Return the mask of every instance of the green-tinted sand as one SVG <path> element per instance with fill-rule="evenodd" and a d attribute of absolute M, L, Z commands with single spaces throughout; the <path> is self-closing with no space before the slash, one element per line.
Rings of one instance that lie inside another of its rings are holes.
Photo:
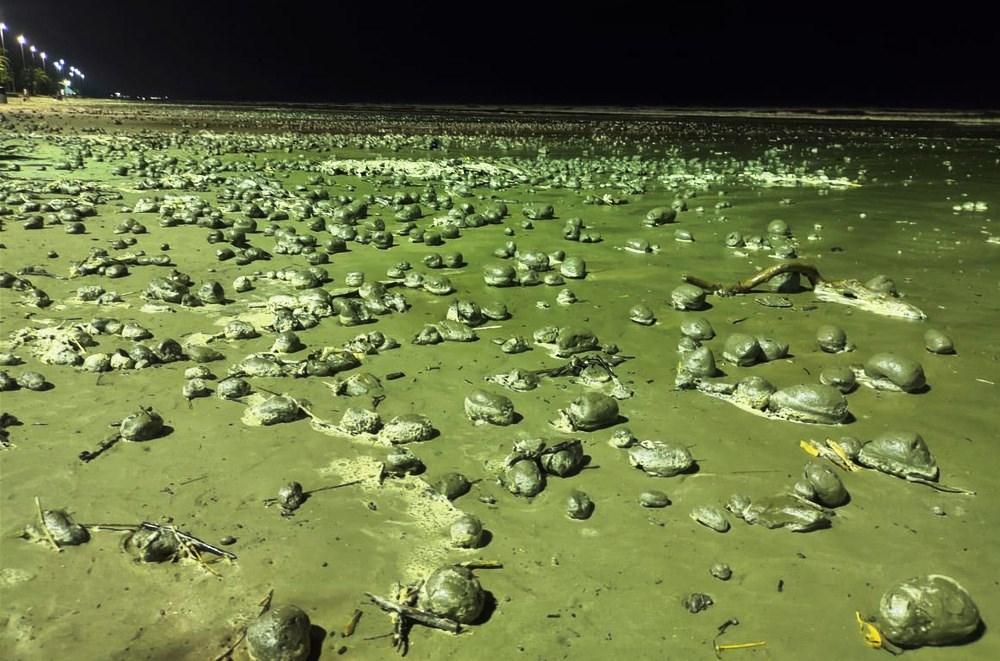
<path fill-rule="evenodd" d="M 277 602 L 297 604 L 325 631 L 321 657 L 389 658 L 388 623 L 362 593 L 387 594 L 392 581 L 417 579 L 440 564 L 480 558 L 501 561 L 505 568 L 476 572 L 491 597 L 488 620 L 457 636 L 415 626 L 409 655 L 416 659 L 711 658 L 715 630 L 731 616 L 740 620 L 719 642 L 768 641 L 765 649 L 727 652 L 724 658 L 823 659 L 879 658 L 863 645 L 854 613 L 874 614 L 880 594 L 901 579 L 928 573 L 952 575 L 971 592 L 988 630 L 967 646 L 908 652 L 916 661 L 1000 658 L 1000 643 L 992 628 L 1000 617 L 997 428 L 1000 379 L 1000 246 L 992 243 L 1000 201 L 1000 137 L 995 129 L 932 123 L 832 122 L 754 119 L 591 119 L 467 121 L 468 115 L 185 108 L 75 102 L 60 106 L 14 102 L 1 109 L 0 143 L 19 156 L 20 171 L 0 174 L 15 213 L 16 180 L 96 180 L 122 191 L 125 198 L 85 220 L 87 234 L 67 236 L 59 225 L 29 232 L 12 216 L 2 216 L 0 270 L 12 272 L 34 263 L 62 276 L 93 247 L 107 247 L 116 225 L 132 216 L 149 228 L 134 247 L 155 255 L 166 242 L 175 265 L 196 281 L 219 280 L 233 304 L 146 314 L 138 292 L 167 269 L 145 265 L 121 280 L 29 278 L 56 302 L 44 310 L 22 306 L 17 291 L 0 289 L 0 337 L 47 320 L 111 317 L 138 320 L 160 339 L 220 331 L 221 322 L 289 288 L 278 280 L 256 279 L 254 291 L 236 294 L 231 283 L 241 273 L 305 265 L 304 257 L 282 256 L 245 267 L 216 260 L 203 227 L 160 228 L 157 214 L 120 213 L 117 207 L 154 194 L 197 194 L 215 204 L 214 191 L 135 191 L 137 177 L 111 177 L 111 167 L 136 160 L 123 151 L 138 133 L 163 145 L 146 156 L 204 159 L 212 137 L 171 146 L 178 131 L 257 136 L 273 134 L 273 151 L 252 154 L 254 164 L 288 164 L 288 169 L 264 171 L 291 192 L 311 175 L 299 167 L 333 159 L 532 159 L 543 145 L 550 159 L 635 157 L 630 178 L 641 181 L 650 163 L 675 158 L 675 175 L 704 174 L 703 165 L 720 176 L 709 186 L 686 181 L 672 190 L 652 177 L 643 195 L 605 186 L 613 166 L 577 191 L 541 182 L 454 198 L 482 208 L 492 195 L 511 202 L 504 224 L 463 230 L 461 238 L 433 248 L 399 237 L 389 251 L 352 243 L 325 266 L 338 288 L 350 270 L 378 279 L 401 260 L 424 272 L 423 255 L 459 249 L 468 266 L 444 270 L 458 292 L 442 297 L 403 288 L 411 309 L 365 326 L 341 327 L 334 316 L 298 334 L 311 351 L 375 329 L 400 340 L 402 347 L 363 359 L 362 371 L 406 374 L 384 384 L 381 417 L 423 412 L 441 434 L 410 447 L 429 467 L 422 477 L 376 484 L 383 446 L 317 433 L 306 420 L 269 427 L 246 427 L 239 402 L 180 397 L 187 362 L 99 375 L 37 362 L 26 345 L 15 350 L 27 364 L 4 369 L 14 376 L 30 368 L 47 376 L 53 390 L 0 392 L 1 407 L 24 423 L 8 429 L 13 446 L 0 452 L 0 651 L 8 659 L 206 659 L 220 653 L 271 588 Z M 756 373 L 780 386 L 816 382 L 823 367 L 861 363 L 875 352 L 892 351 L 921 361 L 931 389 L 914 395 L 860 389 L 847 396 L 855 422 L 837 429 L 766 420 L 692 391 L 673 389 L 680 321 L 687 313 L 708 317 L 719 336 L 707 343 L 721 362 L 721 345 L 731 332 L 770 335 L 790 344 L 792 358 L 747 368 L 723 365 L 730 378 Z M 493 373 L 558 365 L 543 348 L 508 356 L 490 340 L 531 333 L 544 325 L 583 326 L 631 357 L 617 372 L 636 393 L 619 405 L 634 435 L 689 446 L 701 472 L 673 478 L 648 478 L 607 442 L 617 427 L 567 436 L 547 423 L 584 388 L 562 377 L 527 393 L 507 392 L 522 419 L 511 427 L 475 426 L 463 415 L 463 397 Z M 941 481 L 977 491 L 974 497 L 941 493 L 873 472 L 842 474 L 852 502 L 838 509 L 831 529 L 804 534 L 748 526 L 732 517 L 732 530 L 718 535 L 687 516 L 696 505 L 722 505 L 733 492 L 762 498 L 791 488 L 807 459 L 798 442 L 848 434 L 865 440 L 891 428 L 920 432 L 941 464 Z M 751 296 L 709 297 L 712 309 L 698 313 L 673 311 L 667 303 L 683 272 L 729 283 L 774 263 L 763 251 L 740 257 L 723 245 L 727 233 L 762 234 L 773 218 L 786 220 L 798 242 L 798 255 L 832 278 L 890 277 L 929 320 L 911 323 L 815 301 L 809 292 L 791 294 L 795 309 L 763 308 Z M 214 544 L 231 534 L 238 561 L 213 564 L 219 578 L 190 562 L 140 566 L 119 550 L 120 533 L 94 532 L 92 542 L 57 553 L 16 537 L 35 516 L 35 495 L 46 508 L 65 508 L 81 523 L 169 522 Z M 544 492 L 529 503 L 497 486 L 495 470 L 517 438 L 582 438 L 592 467 L 569 479 L 550 478 Z M 579 302 L 557 305 L 558 287 L 486 288 L 481 273 L 507 239 L 523 250 L 562 251 L 585 258 L 590 275 L 566 283 Z M 513 318 L 488 324 L 477 342 L 414 346 L 409 342 L 426 323 L 440 321 L 454 298 L 506 303 Z M 121 443 L 88 465 L 76 459 L 138 405 L 154 406 L 174 431 L 148 443 Z M 346 406 L 371 406 L 370 398 L 334 398 L 321 378 L 250 379 L 255 385 L 310 401 L 314 414 L 337 422 Z M 850 188 L 765 186 L 736 177 L 760 159 L 861 184 Z M 322 175 L 331 196 L 421 192 L 421 181 Z M 311 489 L 360 478 L 363 484 L 316 494 L 290 519 L 261 504 L 292 479 Z M 474 552 L 450 549 L 446 529 L 461 510 L 480 517 L 492 540 Z M 451 506 L 424 496 L 419 485 L 454 470 L 481 481 Z M 215 343 L 227 360 L 208 365 L 217 376 L 250 352 L 270 349 L 273 333 L 255 340 Z M 829 322 L 843 327 L 857 352 L 831 356 L 815 348 L 816 329 Z M 129 307 L 71 303 L 76 288 L 92 283 L 122 292 Z M 641 228 L 646 211 L 695 192 L 673 226 Z M 586 522 L 567 519 L 565 501 L 573 489 L 587 492 L 597 509 Z M 562 223 L 574 216 L 604 236 L 600 244 L 564 241 Z M 92 146 L 82 170 L 38 169 L 64 160 L 75 136 Z M 923 350 L 926 329 L 938 328 L 955 339 L 957 355 L 935 356 Z M 418 149 L 414 140 L 394 151 L 382 133 L 439 136 L 447 151 Z M 523 204 L 553 205 L 556 218 L 521 229 Z M 692 591 L 709 593 L 716 605 L 698 615 L 686 612 L 680 600 Z M 649 489 L 665 490 L 673 504 L 663 510 L 639 507 L 638 496 Z M 629 309 L 640 302 L 651 307 L 659 323 L 646 327 L 628 321 Z M 634 236 L 663 246 L 655 255 L 617 250 Z M 621 206 L 584 205 L 586 194 L 627 198 Z M 353 637 L 339 635 L 357 606 L 365 612 Z M 708 572 L 719 561 L 732 566 L 734 578 L 722 583 Z M 219 149 L 224 163 L 249 163 L 245 152 Z M 952 212 L 966 200 L 989 203 L 986 212 Z M 129 344 L 120 338 L 96 336 L 101 352 Z M 257 232 L 250 243 L 271 252 L 275 240 Z M 674 242 L 675 229 L 690 230 L 696 242 Z M 392 209 L 369 205 L 393 229 Z M 279 223 L 310 233 L 295 219 Z M 426 208 L 422 226 L 440 215 Z M 228 171 L 237 183 L 249 173 Z"/>

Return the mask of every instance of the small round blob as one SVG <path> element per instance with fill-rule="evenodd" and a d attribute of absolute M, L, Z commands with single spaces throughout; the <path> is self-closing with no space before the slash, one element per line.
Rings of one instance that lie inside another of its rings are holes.
<path fill-rule="evenodd" d="M 951 338 L 946 334 L 941 331 L 934 329 L 928 329 L 924 335 L 924 345 L 927 351 L 931 353 L 943 355 L 954 354 L 955 350 L 954 344 Z"/>

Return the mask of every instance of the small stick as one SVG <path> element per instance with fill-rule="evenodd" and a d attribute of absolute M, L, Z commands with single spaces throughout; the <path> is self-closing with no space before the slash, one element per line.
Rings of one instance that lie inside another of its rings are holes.
<path fill-rule="evenodd" d="M 331 423 L 320 418 L 314 414 L 304 406 L 295 398 L 290 395 L 275 392 L 258 386 L 258 390 L 277 396 L 281 396 L 286 397 L 294 403 L 297 407 L 314 421 L 321 424 L 330 425 Z M 328 384 L 323 383 L 329 387 L 333 387 Z"/>
<path fill-rule="evenodd" d="M 394 635 L 393 631 L 388 633 L 367 637 L 362 640 L 368 641 L 377 640 L 390 637 Z"/>
<path fill-rule="evenodd" d="M 362 483 L 363 479 L 354 480 L 338 484 L 321 487 L 304 492 L 304 495 L 311 495 L 323 491 L 338 489 L 344 487 L 351 486 Z"/>
<path fill-rule="evenodd" d="M 171 526 L 170 531 L 186 554 L 194 560 L 210 573 L 217 577 L 221 578 L 221 575 L 211 568 L 192 543 L 182 538 L 175 527 Z"/>
<path fill-rule="evenodd" d="M 307 491 L 303 491 L 303 496 L 310 496 L 319 492 L 337 489 L 362 483 L 365 480 L 359 479 L 347 482 L 321 487 Z M 277 498 L 272 497 L 263 499 L 263 503 L 268 506 L 277 503 Z"/>
<path fill-rule="evenodd" d="M 40 503 L 40 499 L 36 496 L 34 499 L 36 505 L 36 509 L 40 520 L 42 531 L 48 541 L 57 552 L 61 552 L 61 548 L 55 540 L 45 521 L 42 507 Z"/>
<path fill-rule="evenodd" d="M 755 642 L 726 644 L 717 644 L 715 649 L 716 649 L 717 654 L 721 652 L 733 650 L 747 649 L 767 646 L 766 645 L 766 641 L 753 641 Z"/>
<path fill-rule="evenodd" d="M 141 527 L 136 524 L 79 524 L 83 527 L 89 530 L 100 531 L 127 532 L 135 532 Z"/>
<path fill-rule="evenodd" d="M 96 458 L 119 442 L 122 438 L 118 433 L 100 442 L 97 449 L 93 451 L 83 451 L 78 455 L 79 459 L 85 463 L 88 463 Z"/>
<path fill-rule="evenodd" d="M 190 534 L 179 531 L 172 527 L 167 527 L 153 523 L 144 521 L 137 526 L 144 529 L 171 532 L 176 535 L 181 540 L 191 544 L 197 548 L 208 551 L 214 554 L 225 557 L 232 560 L 238 557 L 234 554 L 207 543 Z"/>
<path fill-rule="evenodd" d="M 917 477 L 906 477 L 907 481 L 926 486 L 941 492 L 950 493 L 954 493 L 972 496 L 976 495 L 975 491 L 963 489 L 958 487 L 953 487 Z"/>
<path fill-rule="evenodd" d="M 458 563 L 458 566 L 469 569 L 502 569 L 503 566 L 502 562 L 494 560 L 472 560 Z"/>
<path fill-rule="evenodd" d="M 363 614 L 363 612 L 359 609 L 355 609 L 350 619 L 342 630 L 342 637 L 349 637 L 353 635 L 357 625 Z"/>
<path fill-rule="evenodd" d="M 453 620 L 437 616 L 430 613 L 414 607 L 402 605 L 388 599 L 366 592 L 365 595 L 375 604 L 383 610 L 401 615 L 423 625 L 456 634 L 461 631 L 461 625 Z"/>
<path fill-rule="evenodd" d="M 215 661 L 221 661 L 231 658 L 232 654 L 239 645 L 245 640 L 247 633 L 248 625 L 244 625 L 241 630 L 235 641 L 223 652 L 212 660 Z M 259 617 L 269 610 L 274 591 L 272 588 L 258 604 L 261 608 L 257 617 Z"/>

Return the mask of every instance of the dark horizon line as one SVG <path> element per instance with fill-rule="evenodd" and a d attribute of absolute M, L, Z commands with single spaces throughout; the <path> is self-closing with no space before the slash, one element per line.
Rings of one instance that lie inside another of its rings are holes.
<path fill-rule="evenodd" d="M 556 102 L 525 103 L 470 101 L 344 101 L 325 100 L 221 99 L 175 97 L 164 95 L 126 95 L 121 97 L 80 95 L 85 99 L 136 101 L 155 103 L 203 105 L 349 107 L 439 109 L 461 110 L 465 109 L 512 110 L 539 110 L 550 111 L 563 109 L 576 111 L 613 110 L 678 112 L 717 111 L 772 112 L 807 113 L 872 113 L 951 114 L 955 115 L 1000 116 L 1000 107 L 900 105 L 845 104 L 839 105 L 801 104 L 775 105 L 755 105 L 699 103 L 672 105 L 661 105 L 644 103 Z"/>

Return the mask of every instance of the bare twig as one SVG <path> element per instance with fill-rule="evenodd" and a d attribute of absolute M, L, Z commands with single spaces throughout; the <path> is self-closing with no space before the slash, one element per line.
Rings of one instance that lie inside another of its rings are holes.
<path fill-rule="evenodd" d="M 52 535 L 51 531 L 46 523 L 43 510 L 40 503 L 40 499 L 36 496 L 34 499 L 36 505 L 36 509 L 39 517 L 42 532 L 47 540 L 57 552 L 62 552 L 61 548 Z"/>
<path fill-rule="evenodd" d="M 376 605 L 384 611 L 395 613 L 426 626 L 456 634 L 461 632 L 461 625 L 456 621 L 434 615 L 428 612 L 411 606 L 407 606 L 385 598 L 366 592 L 366 596 Z"/>
<path fill-rule="evenodd" d="M 350 619 L 342 630 L 342 637 L 349 637 L 353 635 L 357 625 L 363 614 L 363 612 L 359 609 L 355 609 Z"/>
<path fill-rule="evenodd" d="M 729 285 L 711 282 L 686 274 L 682 275 L 682 280 L 710 292 L 725 296 L 750 292 L 757 286 L 779 275 L 787 273 L 797 273 L 806 277 L 815 288 L 816 284 L 829 281 L 822 277 L 815 266 L 804 262 L 789 261 L 778 264 L 759 271 L 748 278 Z"/>
<path fill-rule="evenodd" d="M 231 659 L 232 655 L 235 650 L 245 639 L 249 625 L 244 625 L 234 642 L 230 644 L 226 650 L 212 660 L 215 661 L 223 661 L 226 659 Z M 273 596 L 274 591 L 272 588 L 258 603 L 261 608 L 257 616 L 258 618 L 269 610 Z"/>

